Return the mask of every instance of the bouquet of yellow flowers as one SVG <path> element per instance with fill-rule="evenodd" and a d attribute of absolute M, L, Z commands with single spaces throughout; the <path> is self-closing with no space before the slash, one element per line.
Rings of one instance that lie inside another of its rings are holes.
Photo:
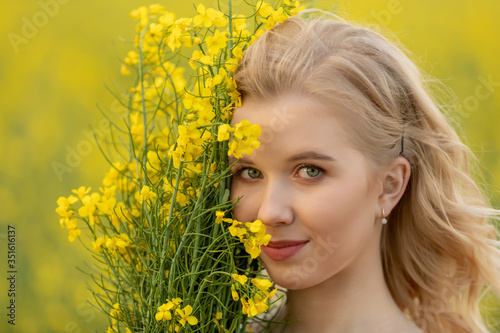
<path fill-rule="evenodd" d="M 230 167 L 227 160 L 229 154 L 239 158 L 259 147 L 260 127 L 245 121 L 230 125 L 231 111 L 242 104 L 232 76 L 246 48 L 266 30 L 301 10 L 299 2 L 284 1 L 273 5 L 261 1 L 247 6 L 251 14 L 233 13 L 230 1 L 226 12 L 199 4 L 193 18 L 180 18 L 160 5 L 138 8 L 130 13 L 137 22 L 134 50 L 129 51 L 120 70 L 123 75 L 135 77 L 135 82 L 124 98 L 118 100 L 128 111 L 121 117 L 106 116 L 111 128 L 109 140 L 112 153 L 104 155 L 111 165 L 103 180 L 103 186 L 97 192 L 82 186 L 67 197 L 60 197 L 57 201 L 61 227 L 68 231 L 70 242 L 77 238 L 91 251 L 97 269 L 89 273 L 96 284 L 92 291 L 96 304 L 109 318 L 108 332 L 244 332 L 250 318 L 267 311 L 277 290 L 261 273 L 262 268 L 257 259 L 261 247 L 270 241 L 262 221 L 240 222 L 229 217 L 236 200 L 230 200 Z"/>

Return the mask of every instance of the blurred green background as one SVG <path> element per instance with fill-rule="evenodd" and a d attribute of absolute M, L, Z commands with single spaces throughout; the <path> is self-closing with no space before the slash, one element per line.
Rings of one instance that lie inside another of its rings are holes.
<path fill-rule="evenodd" d="M 91 127 L 98 129 L 101 116 L 95 103 L 108 110 L 117 107 L 104 82 L 116 81 L 127 88 L 130 84 L 119 75 L 120 63 L 130 46 L 124 40 L 133 39 L 135 26 L 128 13 L 134 8 L 156 2 L 137 0 L 105 1 L 45 0 L 1 1 L 0 95 L 3 106 L 0 112 L 0 250 L 2 274 L 0 281 L 1 316 L 0 331 L 25 332 L 90 332 L 92 327 L 103 333 L 108 325 L 100 313 L 89 305 L 90 294 L 87 290 L 88 279 L 75 268 L 91 264 L 90 257 L 78 242 L 69 243 L 66 231 L 61 229 L 55 211 L 57 198 L 82 185 L 99 188 L 104 173 L 109 168 L 98 149 L 89 136 Z M 355 1 L 319 0 L 315 6 L 326 9 L 336 9 L 351 19 L 380 25 L 391 30 L 416 57 L 419 64 L 424 70 L 448 85 L 455 93 L 457 110 L 455 114 L 462 136 L 479 158 L 480 183 L 487 191 L 495 207 L 500 208 L 500 62 L 498 56 L 500 52 L 500 0 L 467 0 L 359 0 Z M 8 304 L 6 272 L 7 224 L 17 227 L 17 309 L 16 326 L 7 325 L 6 308 Z M 192 2 L 162 1 L 163 5 L 181 15 L 194 16 Z M 204 1 L 208 6 L 216 6 L 216 0 Z M 235 8 L 244 0 L 234 0 Z"/>

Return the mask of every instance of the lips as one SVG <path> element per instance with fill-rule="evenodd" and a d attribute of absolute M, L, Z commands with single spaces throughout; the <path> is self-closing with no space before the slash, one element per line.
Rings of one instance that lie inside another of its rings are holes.
<path fill-rule="evenodd" d="M 283 261 L 289 259 L 302 249 L 309 241 L 307 240 L 284 240 L 280 241 L 272 241 L 266 246 L 262 246 L 263 251 L 271 260 L 278 261 Z"/>

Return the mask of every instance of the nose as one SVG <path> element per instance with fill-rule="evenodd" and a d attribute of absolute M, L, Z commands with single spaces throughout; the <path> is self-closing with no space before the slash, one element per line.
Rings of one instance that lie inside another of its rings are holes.
<path fill-rule="evenodd" d="M 266 226 L 283 226 L 292 223 L 294 219 L 294 213 L 292 207 L 291 196 L 291 192 L 285 185 L 278 182 L 269 182 L 267 185 L 263 194 L 257 216 Z"/>

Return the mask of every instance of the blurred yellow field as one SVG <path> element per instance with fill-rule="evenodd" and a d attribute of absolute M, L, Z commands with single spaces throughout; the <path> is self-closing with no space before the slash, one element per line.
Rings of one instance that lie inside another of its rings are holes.
<path fill-rule="evenodd" d="M 98 188 L 109 167 L 94 140 L 106 132 L 98 106 L 111 112 L 120 112 L 120 106 L 105 86 L 117 84 L 125 89 L 133 84 L 130 79 L 120 75 L 120 66 L 129 49 L 135 26 L 128 13 L 136 7 L 153 3 L 139 0 L 108 1 L 32 0 L 20 2 L 3 1 L 0 6 L 5 18 L 1 19 L 0 88 L 3 105 L 0 112 L 0 250 L 3 277 L 0 281 L 0 291 L 4 296 L 10 285 L 7 272 L 8 225 L 16 227 L 16 311 L 15 326 L 8 323 L 5 315 L 9 300 L 2 295 L 0 332 L 103 332 L 108 325 L 104 316 L 90 304 L 92 281 L 76 268 L 92 271 L 92 258 L 80 244 L 68 242 L 67 231 L 61 230 L 55 210 L 57 198 L 82 185 Z M 423 70 L 450 88 L 453 94 L 440 92 L 436 97 L 446 104 L 450 118 L 478 158 L 477 178 L 496 208 L 500 208 L 500 41 L 500 2 L 496 0 L 465 1 L 397 0 L 350 1 L 318 0 L 314 6 L 333 11 L 346 19 L 379 26 L 380 30 L 400 40 Z M 179 14 L 193 16 L 193 3 L 168 1 L 160 3 Z M 500 303 L 489 299 L 484 302 L 490 309 L 484 311 L 500 322 Z M 208 6 L 217 6 L 217 0 L 203 1 Z M 237 7 L 240 0 L 232 2 Z"/>

